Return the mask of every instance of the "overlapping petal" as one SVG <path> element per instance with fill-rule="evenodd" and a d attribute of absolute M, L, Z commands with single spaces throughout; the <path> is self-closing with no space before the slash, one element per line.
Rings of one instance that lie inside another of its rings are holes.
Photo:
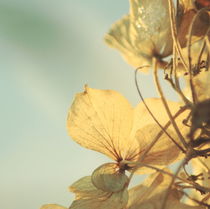
<path fill-rule="evenodd" d="M 180 160 L 179 156 L 181 153 L 179 149 L 164 132 L 159 138 L 152 148 L 151 148 L 145 156 L 141 161 L 143 163 L 149 165 L 165 167 L 165 166 L 170 164 L 174 162 L 176 160 Z M 144 156 L 144 151 L 146 151 L 150 146 L 157 135 L 158 132 L 162 132 L 158 125 L 154 124 L 150 124 L 137 131 L 136 136 L 139 142 L 142 151 L 139 156 L 140 160 L 143 154 Z M 140 173 L 144 173 L 151 172 L 151 170 L 145 167 L 140 167 L 137 172 Z M 170 135 L 171 137 L 177 141 L 177 138 L 175 134 L 172 130 L 168 129 L 167 131 Z"/>
<path fill-rule="evenodd" d="M 128 181 L 128 177 L 125 175 L 124 171 L 120 171 L 119 168 L 119 166 L 115 163 L 106 163 L 99 167 L 93 172 L 92 177 L 92 183 L 93 183 L 95 187 L 104 191 L 111 192 L 118 192 L 124 189 Z"/>
<path fill-rule="evenodd" d="M 111 209 L 109 208 L 121 209 L 125 208 L 126 205 L 128 200 L 128 195 L 127 188 L 119 192 L 112 193 L 108 192 L 105 192 L 96 188 L 92 183 L 90 175 L 81 179 L 74 183 L 70 188 L 71 191 L 75 193 L 76 197 L 76 200 L 71 204 L 70 209 Z"/>
<path fill-rule="evenodd" d="M 127 209 L 161 209 L 162 204 L 169 185 L 171 181 L 171 177 L 164 175 L 160 173 L 156 173 L 151 175 L 141 184 L 129 190 L 129 201 L 127 207 Z M 178 209 L 176 208 L 183 209 L 204 209 L 204 207 L 200 206 L 192 206 L 185 204 L 181 202 L 180 201 L 182 197 L 182 193 L 176 190 L 176 188 L 172 188 L 172 189 L 169 194 L 166 205 L 165 209 Z"/>
<path fill-rule="evenodd" d="M 135 108 L 132 108 L 128 101 L 121 95 L 115 91 L 107 90 L 99 90 L 86 87 L 85 92 L 81 93 L 77 95 L 70 110 L 67 124 L 69 133 L 76 142 L 87 148 L 95 150 L 105 154 L 115 160 L 117 164 L 108 164 L 96 169 L 93 175 L 96 175 L 93 181 L 96 187 L 105 191 L 119 191 L 126 181 L 123 171 L 133 166 L 120 164 L 121 161 L 135 162 L 139 160 L 161 130 L 142 103 Z M 157 144 L 151 149 L 142 162 L 153 165 L 167 165 L 177 160 L 180 153 L 180 151 L 166 134 L 162 134 L 158 140 Z M 164 108 L 160 99 L 153 98 L 144 100 L 162 126 L 165 126 L 169 120 Z M 189 128 L 184 126 L 182 122 L 186 115 L 187 114 L 182 115 L 175 119 L 182 133 L 187 132 L 188 134 Z M 169 102 L 172 114 L 175 114 L 180 108 L 180 104 L 175 102 Z M 179 140 L 173 129 L 170 125 L 167 131 L 175 141 L 179 142 Z M 115 178 L 119 180 L 119 185 L 115 185 L 115 189 L 110 187 Z M 103 182 L 108 182 L 107 185 Z"/>

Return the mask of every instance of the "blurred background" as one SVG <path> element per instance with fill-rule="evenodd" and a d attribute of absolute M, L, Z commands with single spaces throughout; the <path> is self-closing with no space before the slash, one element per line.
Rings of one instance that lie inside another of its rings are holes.
<path fill-rule="evenodd" d="M 1 105 L 0 112 L 1 116 L 0 125 L 0 209 L 39 209 L 42 204 L 55 203 L 68 207 L 75 196 L 68 191 L 68 186 L 80 178 L 91 174 L 93 170 L 103 163 L 112 161 L 100 153 L 85 149 L 78 145 L 67 135 L 66 126 L 67 113 L 76 93 L 83 91 L 83 87 L 85 83 L 91 87 L 101 89 L 113 89 L 119 91 L 135 105 L 140 101 L 134 83 L 134 70 L 122 58 L 118 52 L 106 46 L 103 41 L 103 37 L 113 23 L 127 13 L 129 9 L 129 4 L 127 0 L 108 0 L 104 1 L 92 0 L 63 0 L 57 1 L 47 0 L 43 1 L 39 0 L 0 0 L 0 85 Z M 154 87 L 149 84 L 151 78 L 147 76 L 141 80 L 142 91 L 146 98 L 156 95 Z"/>

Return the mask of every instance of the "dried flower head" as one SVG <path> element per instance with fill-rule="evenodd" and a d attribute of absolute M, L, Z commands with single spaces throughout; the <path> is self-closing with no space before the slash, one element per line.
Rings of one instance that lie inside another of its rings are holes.
<path fill-rule="evenodd" d="M 160 64 L 162 59 L 172 53 L 172 41 L 169 16 L 168 4 L 167 0 L 130 0 L 130 13 L 117 22 L 113 25 L 108 33 L 105 37 L 105 40 L 108 45 L 119 50 L 127 61 L 130 64 L 136 68 L 142 66 L 147 65 L 151 65 L 153 56 L 159 60 Z"/>

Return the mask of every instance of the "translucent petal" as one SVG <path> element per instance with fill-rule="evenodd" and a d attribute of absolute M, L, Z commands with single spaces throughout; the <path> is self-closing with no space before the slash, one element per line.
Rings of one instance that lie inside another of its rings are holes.
<path fill-rule="evenodd" d="M 163 200 L 171 180 L 171 177 L 164 175 L 160 173 L 157 173 L 150 176 L 141 184 L 129 190 L 129 201 L 127 207 L 127 209 L 146 209 L 147 207 L 153 209 L 161 209 L 162 203 Z M 180 209 L 204 209 L 203 207 L 199 206 L 196 207 L 185 204 L 180 202 L 181 196 L 182 198 L 182 193 L 178 191 L 174 188 L 173 187 L 169 194 L 165 209 L 175 209 L 179 208 Z"/>
<path fill-rule="evenodd" d="M 104 197 L 105 196 L 105 192 L 101 190 L 98 190 L 93 184 L 91 178 L 91 176 L 87 176 L 80 179 L 71 185 L 69 188 L 70 191 L 75 193 L 76 197 L 76 199 L 80 199 L 83 198 L 87 199 L 88 198 L 92 198 L 94 196 L 98 198 L 100 197 Z"/>
<path fill-rule="evenodd" d="M 171 53 L 172 47 L 172 42 L 170 28 L 169 12 L 168 5 L 168 0 L 130 0 L 130 15 L 132 26 L 132 35 L 133 45 L 143 50 L 147 49 L 147 45 L 150 41 L 150 46 L 152 43 L 152 47 L 149 48 L 152 52 L 152 55 L 165 57 Z"/>
<path fill-rule="evenodd" d="M 39 209 L 66 209 L 68 208 L 55 204 L 46 204 L 48 205 L 44 205 Z"/>
<path fill-rule="evenodd" d="M 160 166 L 164 167 L 180 159 L 179 156 L 181 155 L 181 151 L 180 150 L 171 140 L 165 133 L 163 133 L 155 144 L 145 156 L 143 160 L 140 161 L 146 164 L 156 166 Z M 148 148 L 151 144 L 157 135 L 160 131 L 161 130 L 158 125 L 154 124 L 150 124 L 140 129 L 136 134 L 136 138 L 138 139 L 140 146 L 140 150 L 142 151 L 139 156 L 140 160 L 143 154 L 144 156 L 144 153 Z M 178 139 L 174 133 L 170 129 L 166 131 L 170 134 L 170 136 L 176 141 L 178 141 Z M 140 173 L 146 173 L 147 171 L 151 172 L 151 170 L 147 168 L 139 168 L 137 172 Z"/>
<path fill-rule="evenodd" d="M 99 167 L 93 172 L 92 177 L 92 181 L 95 187 L 104 191 L 111 192 L 117 192 L 122 190 L 126 187 L 128 182 L 128 178 L 124 173 L 124 171 L 119 171 L 119 168 L 117 164 L 113 163 L 106 163 Z"/>
<path fill-rule="evenodd" d="M 162 58 L 171 54 L 172 50 L 172 42 L 170 28 L 170 24 L 168 14 L 167 0 L 146 0 L 142 1 L 138 0 L 130 0 L 130 14 L 124 17 L 120 20 L 115 23 L 111 28 L 109 32 L 105 37 L 105 40 L 108 45 L 119 50 L 128 62 L 130 64 L 135 67 L 146 65 L 151 65 L 152 57 Z"/>
<path fill-rule="evenodd" d="M 109 90 L 102 90 L 92 89 L 86 86 L 84 92 L 76 95 L 76 97 L 70 109 L 67 122 L 68 131 L 70 136 L 78 143 L 82 146 L 105 154 L 113 159 L 117 161 L 120 159 L 125 157 L 128 151 L 132 147 L 138 146 L 130 137 L 130 133 L 132 128 L 133 122 L 133 109 L 129 103 L 122 95 L 115 91 Z"/>
<path fill-rule="evenodd" d="M 193 78 L 193 82 L 194 90 L 195 90 L 198 101 L 201 102 L 210 99 L 210 88 L 209 84 L 210 80 L 210 75 L 209 71 L 201 71 L 199 74 L 194 77 Z M 185 89 L 184 88 L 184 93 L 187 98 L 192 101 L 192 96 L 191 89 L 187 78 L 187 85 Z"/>
<path fill-rule="evenodd" d="M 73 184 L 70 188 L 70 190 L 76 194 L 76 200 L 71 204 L 70 209 L 108 209 L 112 208 L 119 209 L 123 209 L 127 203 L 128 201 L 128 195 L 127 188 L 126 188 L 119 192 L 114 193 L 106 192 L 103 191 L 96 188 L 95 187 L 92 183 L 90 175 L 86 177 L 82 178 Z"/>
<path fill-rule="evenodd" d="M 116 193 L 112 193 L 104 199 L 100 198 L 85 199 L 81 199 L 73 201 L 73 202 L 69 209 L 112 209 L 110 208 L 117 209 L 124 209 L 127 203 L 128 199 L 128 194 L 127 189 Z"/>
<path fill-rule="evenodd" d="M 143 103 L 139 103 L 135 109 L 134 119 L 134 123 L 132 132 L 135 136 L 136 131 L 147 125 L 155 123 L 154 119 L 152 117 L 146 108 Z M 146 103 L 150 110 L 161 125 L 164 126 L 169 122 L 169 118 L 164 107 L 160 98 L 147 98 L 149 99 L 145 99 L 145 103 Z M 184 111 L 183 113 L 178 116 L 175 120 L 180 130 L 185 134 L 189 132 L 189 127 L 183 125 L 183 120 L 186 119 L 186 118 L 189 113 L 189 111 Z M 180 108 L 181 104 L 177 102 L 167 101 L 170 110 L 173 116 L 174 115 L 175 115 Z M 170 125 L 171 130 L 173 130 L 172 126 Z"/>
<path fill-rule="evenodd" d="M 115 48 L 120 51 L 127 62 L 131 65 L 135 67 L 137 67 L 150 64 L 151 60 L 151 56 L 152 52 L 150 48 L 152 44 L 148 43 L 150 47 L 148 47 L 144 50 L 141 50 L 135 47 L 132 42 L 132 36 L 130 20 L 130 16 L 128 15 L 127 15 L 115 23 L 111 28 L 108 34 L 105 35 L 105 41 L 110 47 Z M 144 70 L 148 69 L 149 68 L 144 68 Z M 145 53 L 145 50 L 147 50 L 147 53 Z"/>

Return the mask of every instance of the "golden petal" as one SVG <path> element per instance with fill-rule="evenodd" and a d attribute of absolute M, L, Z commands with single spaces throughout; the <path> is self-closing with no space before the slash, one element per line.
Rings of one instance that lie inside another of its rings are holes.
<path fill-rule="evenodd" d="M 103 197 L 105 196 L 105 192 L 96 188 L 93 184 L 91 178 L 91 176 L 87 176 L 80 179 L 74 183 L 69 187 L 69 190 L 74 193 L 75 193 L 77 199 L 86 198 L 84 199 L 92 198 L 93 196 L 98 198 Z"/>
<path fill-rule="evenodd" d="M 47 205 L 43 205 L 40 209 L 66 209 L 68 208 L 55 204 L 45 204 Z"/>
<path fill-rule="evenodd" d="M 162 134 L 154 145 L 147 153 L 143 159 L 141 159 L 142 155 L 144 155 L 145 151 L 148 150 L 148 149 L 157 135 L 161 130 L 158 125 L 154 124 L 150 124 L 138 130 L 136 134 L 136 138 L 138 139 L 140 146 L 140 150 L 142 151 L 139 156 L 139 161 L 140 159 L 142 163 L 149 165 L 165 167 L 165 166 L 170 164 L 178 160 L 180 160 L 180 155 L 182 154 L 180 150 L 171 140 L 165 133 Z M 145 168 L 147 167 L 141 168 L 141 167 L 136 171 L 139 173 L 144 173 L 151 172 L 151 169 Z M 178 138 L 174 133 L 174 132 L 169 129 L 167 129 L 167 131 L 173 139 L 177 142 L 178 142 Z"/>
<path fill-rule="evenodd" d="M 118 192 L 122 190 L 126 187 L 127 187 L 128 179 L 129 178 L 125 175 L 124 171 L 119 171 L 119 168 L 117 164 L 113 163 L 106 163 L 99 167 L 93 172 L 92 177 L 92 181 L 95 187 L 97 187 L 97 188 L 107 192 Z"/>
<path fill-rule="evenodd" d="M 148 50 L 146 54 L 144 50 L 135 47 L 132 42 L 132 33 L 131 29 L 130 16 L 128 15 L 126 16 L 125 16 L 114 24 L 113 25 L 108 33 L 106 34 L 104 39 L 107 44 L 107 45 L 120 51 L 122 55 L 129 64 L 136 68 L 137 67 L 144 65 L 150 65 L 151 63 L 151 55 L 152 53 L 150 48 L 148 47 Z M 143 68 L 144 71 L 148 70 L 148 68 Z M 151 46 L 151 42 L 147 43 L 149 44 L 148 46 Z"/>
<path fill-rule="evenodd" d="M 170 25 L 168 4 L 168 0 L 152 0 L 148 1 L 136 0 L 130 0 L 130 16 L 132 28 L 132 36 L 133 45 L 138 48 L 144 51 L 150 49 L 152 56 L 163 57 L 167 56 L 172 53 L 172 39 Z"/>
<path fill-rule="evenodd" d="M 67 126 L 69 134 L 74 140 L 82 146 L 105 154 L 113 159 L 117 161 L 120 158 L 124 158 L 127 152 L 132 145 L 130 135 L 133 123 L 133 109 L 127 100 L 122 95 L 115 91 L 109 90 L 103 90 L 93 89 L 86 86 L 84 92 L 76 95 L 76 97 L 70 109 L 67 122 Z"/>
<path fill-rule="evenodd" d="M 159 0 L 157 3 L 157 0 L 144 1 L 136 0 L 130 0 L 130 14 L 124 17 L 120 20 L 115 23 L 111 28 L 109 32 L 105 37 L 105 40 L 108 45 L 119 50 L 128 62 L 130 64 L 136 68 L 137 67 L 145 65 L 151 65 L 152 61 L 152 57 L 157 56 L 155 57 L 161 58 L 169 55 L 172 51 L 172 41 L 170 29 L 170 24 L 168 14 L 167 0 Z M 143 71 L 147 70 L 149 68 L 144 68 Z"/>
<path fill-rule="evenodd" d="M 146 126 L 155 123 L 155 121 L 150 114 L 146 108 L 143 103 L 139 103 L 135 109 L 134 114 L 134 123 L 132 132 L 132 136 L 136 134 L 136 130 L 137 131 Z M 164 107 L 162 102 L 160 98 L 147 98 L 149 99 L 145 99 L 145 102 L 152 113 L 161 125 L 164 126 L 169 122 L 169 118 Z M 175 122 L 176 122 L 178 127 L 185 137 L 189 131 L 189 127 L 183 125 L 183 120 L 187 118 L 189 111 L 185 110 L 185 111 L 175 118 Z M 181 104 L 177 102 L 167 101 L 168 105 L 173 116 L 180 110 Z M 171 124 L 169 128 L 174 131 L 174 130 Z"/>
<path fill-rule="evenodd" d="M 161 209 L 162 203 L 163 200 L 169 185 L 171 181 L 171 177 L 167 175 L 164 175 L 160 173 L 156 173 L 151 175 L 143 182 L 143 183 L 129 190 L 129 201 L 127 207 L 127 209 L 146 209 L 147 207 L 153 209 Z M 191 206 L 180 202 L 181 196 L 182 198 L 182 193 L 178 191 L 174 188 L 172 188 L 172 189 L 169 194 L 169 195 L 165 209 L 178 209 L 176 208 L 183 209 L 204 209 L 204 207 L 198 206 Z"/>
<path fill-rule="evenodd" d="M 69 209 L 112 209 L 110 208 L 117 209 L 125 209 L 125 207 L 128 201 L 128 194 L 127 189 L 126 189 L 116 193 L 110 193 L 110 195 L 103 199 L 101 198 L 94 198 L 94 197 L 91 199 L 81 199 L 73 201 L 73 202 Z"/>
<path fill-rule="evenodd" d="M 119 209 L 124 209 L 128 201 L 128 195 L 127 188 L 115 193 L 105 192 L 96 188 L 93 184 L 90 176 L 87 176 L 82 178 L 73 184 L 71 185 L 70 190 L 76 194 L 76 199 L 71 205 L 69 209 L 108 209 L 112 208 Z"/>

